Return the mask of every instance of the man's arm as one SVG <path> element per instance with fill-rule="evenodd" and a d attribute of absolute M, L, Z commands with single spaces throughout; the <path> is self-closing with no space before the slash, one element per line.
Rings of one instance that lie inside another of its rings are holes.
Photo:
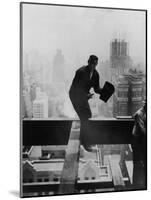
<path fill-rule="evenodd" d="M 139 127 L 142 133 L 143 131 L 144 135 L 146 132 L 145 125 L 141 115 L 137 114 L 139 115 L 136 115 L 136 122 L 138 127 L 139 125 Z"/>
<path fill-rule="evenodd" d="M 96 76 L 95 82 L 93 87 L 95 92 L 96 93 L 101 94 L 102 88 L 100 87 L 99 80 L 99 75 L 97 71 Z"/>
<path fill-rule="evenodd" d="M 81 70 L 77 70 L 75 74 L 75 76 L 73 80 L 73 84 L 76 86 L 82 85 L 81 84 L 83 77 L 83 71 Z"/>
<path fill-rule="evenodd" d="M 133 135 L 139 135 L 140 133 L 140 132 L 144 134 L 146 133 L 146 130 L 144 122 L 141 115 L 138 113 L 137 112 L 134 116 L 135 120 L 135 122 L 133 130 Z"/>

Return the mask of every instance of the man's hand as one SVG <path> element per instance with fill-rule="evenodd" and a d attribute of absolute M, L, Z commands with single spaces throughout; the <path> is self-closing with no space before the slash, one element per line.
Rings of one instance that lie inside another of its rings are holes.
<path fill-rule="evenodd" d="M 94 94 L 93 93 L 89 93 L 87 96 L 88 100 L 93 97 Z"/>

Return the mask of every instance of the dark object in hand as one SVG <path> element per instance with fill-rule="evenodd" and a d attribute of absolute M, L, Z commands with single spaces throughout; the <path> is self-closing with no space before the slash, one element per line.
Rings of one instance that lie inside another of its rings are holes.
<path fill-rule="evenodd" d="M 99 98 L 105 102 L 109 101 L 108 100 L 113 94 L 115 90 L 114 86 L 109 82 L 106 81 L 101 91 L 100 97 Z"/>

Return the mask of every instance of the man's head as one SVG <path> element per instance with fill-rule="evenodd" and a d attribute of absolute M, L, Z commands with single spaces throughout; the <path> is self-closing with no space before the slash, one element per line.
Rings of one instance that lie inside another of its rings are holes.
<path fill-rule="evenodd" d="M 98 57 L 94 55 L 90 55 L 89 59 L 88 60 L 88 65 L 90 69 L 90 70 L 94 70 L 96 67 L 98 63 Z"/>

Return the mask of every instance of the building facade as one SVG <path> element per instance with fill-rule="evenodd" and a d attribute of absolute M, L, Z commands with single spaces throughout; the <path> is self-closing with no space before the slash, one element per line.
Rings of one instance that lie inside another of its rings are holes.
<path fill-rule="evenodd" d="M 45 93 L 40 91 L 40 88 L 37 87 L 36 90 L 37 88 L 36 93 L 36 98 L 33 102 L 33 118 L 48 118 L 48 97 Z"/>
<path fill-rule="evenodd" d="M 129 43 L 124 40 L 116 39 L 114 39 L 110 44 L 110 58 L 111 74 L 111 81 L 114 83 L 116 83 L 119 76 L 127 72 L 131 66 L 132 64 L 131 57 L 130 59 L 129 52 Z"/>
<path fill-rule="evenodd" d="M 130 70 L 128 73 L 124 74 L 121 77 L 117 83 L 116 88 L 116 92 L 115 92 L 113 104 L 114 104 L 114 109 L 113 113 L 114 117 L 121 116 L 132 116 L 143 104 L 143 100 L 147 99 L 146 98 L 146 85 L 144 80 L 145 80 L 144 76 L 145 76 L 142 72 L 138 72 L 135 70 Z"/>

